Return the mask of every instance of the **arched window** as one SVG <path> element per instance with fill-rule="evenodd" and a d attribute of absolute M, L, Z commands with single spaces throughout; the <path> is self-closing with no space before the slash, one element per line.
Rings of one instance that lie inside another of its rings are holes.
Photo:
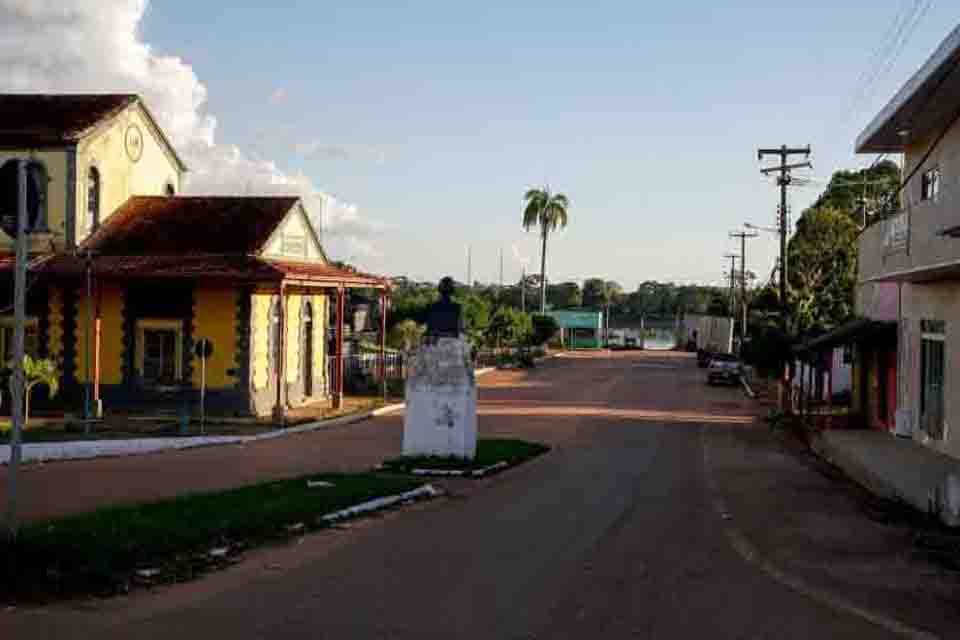
<path fill-rule="evenodd" d="M 48 175 L 43 164 L 36 161 L 29 161 L 26 166 L 27 174 L 27 232 L 44 232 L 48 231 L 47 208 L 47 195 Z M 16 227 L 17 209 L 19 205 L 18 193 L 19 187 L 18 160 L 12 159 L 4 163 L 0 169 L 0 214 L 11 229 Z"/>
<path fill-rule="evenodd" d="M 27 164 L 28 186 L 28 227 L 31 232 L 48 232 L 47 198 L 48 175 L 44 165 L 36 161 L 31 161 Z"/>
<path fill-rule="evenodd" d="M 176 195 L 176 189 L 172 181 L 168 181 L 164 187 L 164 194 L 168 197 L 172 197 Z"/>
<path fill-rule="evenodd" d="M 95 167 L 90 167 L 88 171 L 87 182 L 87 215 L 88 227 L 90 232 L 96 231 L 100 223 L 100 212 L 101 180 L 99 170 Z"/>

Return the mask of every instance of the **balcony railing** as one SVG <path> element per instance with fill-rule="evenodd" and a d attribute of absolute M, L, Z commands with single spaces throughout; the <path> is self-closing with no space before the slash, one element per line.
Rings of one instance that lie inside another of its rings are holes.
<path fill-rule="evenodd" d="M 859 239 L 860 259 L 860 276 L 861 281 L 883 278 L 922 280 L 935 271 L 941 277 L 956 270 L 960 275 L 960 212 L 960 187 L 944 187 L 936 198 L 912 203 L 905 210 L 883 217 L 863 231 Z"/>

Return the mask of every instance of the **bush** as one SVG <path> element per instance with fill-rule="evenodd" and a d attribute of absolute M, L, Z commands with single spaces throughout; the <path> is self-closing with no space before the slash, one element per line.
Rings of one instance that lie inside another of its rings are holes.
<path fill-rule="evenodd" d="M 548 342 L 559 330 L 559 326 L 556 320 L 550 316 L 539 314 L 532 315 L 532 330 L 530 334 L 528 343 L 529 345 L 538 347 Z"/>

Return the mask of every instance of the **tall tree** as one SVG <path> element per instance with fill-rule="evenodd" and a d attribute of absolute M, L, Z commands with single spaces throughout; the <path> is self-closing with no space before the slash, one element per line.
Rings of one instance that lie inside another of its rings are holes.
<path fill-rule="evenodd" d="M 798 222 L 795 235 L 791 238 L 788 251 L 791 304 L 797 331 L 829 330 L 852 314 L 856 276 L 858 225 L 848 212 L 828 207 L 814 207 L 806 211 Z"/>
<path fill-rule="evenodd" d="M 523 213 L 523 226 L 528 231 L 534 227 L 539 227 L 541 235 L 541 314 L 546 311 L 547 284 L 546 273 L 546 255 L 547 239 L 550 232 L 566 226 L 568 218 L 569 199 L 562 193 L 552 194 L 548 187 L 537 189 L 529 189 L 524 196 L 525 205 Z"/>

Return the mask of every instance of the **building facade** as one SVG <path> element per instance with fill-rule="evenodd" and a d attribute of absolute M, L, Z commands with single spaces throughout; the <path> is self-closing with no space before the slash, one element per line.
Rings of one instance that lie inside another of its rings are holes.
<path fill-rule="evenodd" d="M 288 409 L 343 395 L 343 319 L 346 292 L 353 287 L 386 292 L 385 279 L 332 266 L 299 197 L 187 197 L 179 195 L 186 167 L 137 95 L 4 95 L 0 97 L 0 216 L 15 215 L 18 200 L 17 179 L 19 167 L 26 167 L 31 220 L 27 339 L 28 353 L 57 361 L 61 372 L 63 409 L 88 414 L 111 408 L 167 409 L 189 405 L 202 384 L 211 411 L 234 415 L 283 416 Z M 6 363 L 12 354 L 12 315 L 0 315 L 0 350 Z M 0 268 L 12 269 L 12 238 L 0 233 Z M 0 296 L 12 301 L 12 286 L 0 287 Z M 337 326 L 332 343 L 328 338 L 331 316 Z"/>
<path fill-rule="evenodd" d="M 860 236 L 858 310 L 867 317 L 895 320 L 898 330 L 897 348 L 885 365 L 886 372 L 895 371 L 894 397 L 896 410 L 891 429 L 952 457 L 960 457 L 960 115 L 960 28 L 956 29 L 868 126 L 856 141 L 858 153 L 903 154 L 905 180 L 897 210 L 879 217 Z"/>

